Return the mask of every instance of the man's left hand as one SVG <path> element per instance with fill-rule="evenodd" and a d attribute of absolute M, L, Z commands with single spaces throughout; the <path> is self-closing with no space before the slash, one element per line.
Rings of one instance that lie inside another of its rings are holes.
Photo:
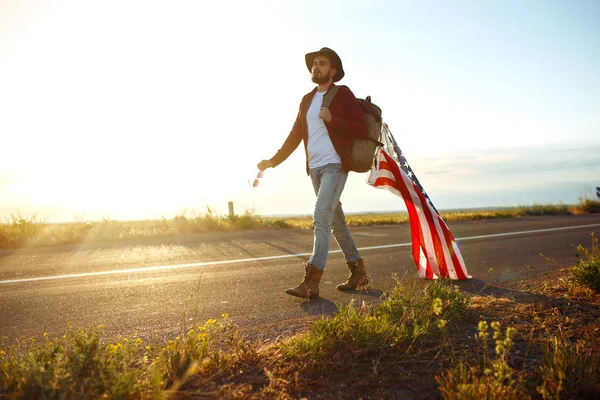
<path fill-rule="evenodd" d="M 321 108 L 318 116 L 326 122 L 331 122 L 332 115 L 328 108 Z"/>

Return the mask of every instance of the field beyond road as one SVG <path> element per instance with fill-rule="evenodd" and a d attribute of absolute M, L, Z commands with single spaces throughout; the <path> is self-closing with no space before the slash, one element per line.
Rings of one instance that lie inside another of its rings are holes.
<path fill-rule="evenodd" d="M 10 219 L 0 223 L 0 249 L 9 249 L 103 242 L 156 238 L 173 237 L 203 233 L 210 233 L 253 230 L 312 229 L 312 218 L 308 216 L 281 218 L 258 216 L 250 210 L 241 215 L 216 215 L 209 208 L 207 212 L 202 213 L 198 211 L 184 212 L 171 219 L 135 221 L 118 221 L 105 218 L 101 221 L 82 221 L 58 224 L 47 223 L 35 215 L 26 218 L 19 213 L 12 215 Z M 454 211 L 440 212 L 445 222 L 469 221 L 551 215 L 580 215 L 600 212 L 600 201 L 589 199 L 581 199 L 579 204 L 571 205 L 536 205 L 487 210 Z M 350 227 L 398 224 L 409 222 L 407 213 L 375 214 L 365 214 L 347 215 L 347 222 Z"/>

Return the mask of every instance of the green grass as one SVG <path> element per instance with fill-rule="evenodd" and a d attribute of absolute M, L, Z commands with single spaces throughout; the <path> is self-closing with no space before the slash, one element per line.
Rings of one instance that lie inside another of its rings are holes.
<path fill-rule="evenodd" d="M 519 379 L 515 370 L 508 365 L 508 356 L 513 344 L 513 339 L 516 334 L 516 329 L 509 327 L 503 332 L 500 323 L 496 322 L 488 323 L 483 320 L 478 323 L 477 336 L 481 350 L 481 355 L 476 362 L 460 360 L 455 360 L 452 368 L 437 378 L 443 397 L 448 400 L 471 399 L 512 399 L 529 397 Z M 490 357 L 490 338 L 495 351 Z M 492 337 L 490 337 L 490 327 L 492 331 Z"/>
<path fill-rule="evenodd" d="M 197 211 L 189 212 L 185 211 L 171 219 L 136 221 L 119 221 L 108 219 L 97 221 L 56 224 L 48 223 L 35 215 L 27 217 L 17 213 L 0 223 L 0 249 L 76 244 L 87 242 L 97 242 L 158 237 L 167 237 L 212 232 L 223 232 L 247 230 L 290 229 L 312 229 L 312 220 L 311 216 L 282 218 L 262 217 L 249 210 L 240 215 L 228 216 L 216 214 L 209 209 L 204 213 Z M 588 199 L 581 199 L 578 205 L 537 205 L 509 208 L 498 210 L 482 210 L 467 212 L 440 212 L 446 222 L 508 218 L 516 218 L 529 216 L 583 214 L 600 212 L 600 201 Z M 347 216 L 348 226 L 364 226 L 398 224 L 409 222 L 406 212 L 393 214 L 368 214 Z"/>
<path fill-rule="evenodd" d="M 123 338 L 108 340 L 102 336 L 103 326 L 91 327 L 87 330 L 69 328 L 62 337 L 51 339 L 46 336 L 43 343 L 22 340 L 16 345 L 0 351 L 0 398 L 44 399 L 63 398 L 108 398 L 112 399 L 139 398 L 167 398 L 169 393 L 175 391 L 185 379 L 203 368 L 222 368 L 224 358 L 220 357 L 221 345 L 231 334 L 233 325 L 228 322 L 227 315 L 218 320 L 210 320 L 161 346 L 144 344 L 141 339 Z"/>
<path fill-rule="evenodd" d="M 571 280 L 575 285 L 588 288 L 600 294 L 600 246 L 598 242 L 598 238 L 592 234 L 592 250 L 587 250 L 582 245 L 578 246 L 578 259 L 575 265 L 571 270 L 572 277 Z"/>
<path fill-rule="evenodd" d="M 545 344 L 542 366 L 541 365 L 542 383 L 537 387 L 537 391 L 543 399 L 582 398 L 597 398 L 600 382 L 600 359 L 598 338 L 591 339 L 595 342 L 591 344 L 581 339 L 574 342 L 563 336 L 554 336 Z"/>
<path fill-rule="evenodd" d="M 321 319 L 315 322 L 307 334 L 293 338 L 282 347 L 289 356 L 320 358 L 329 357 L 336 352 L 351 352 L 367 349 L 395 347 L 400 351 L 410 351 L 410 345 L 417 339 L 437 329 L 437 321 L 441 319 L 458 318 L 468 299 L 447 280 L 438 280 L 429 283 L 423 290 L 398 283 L 386 299 L 373 309 L 364 307 L 356 308 L 354 302 L 340 307 L 334 317 Z"/>

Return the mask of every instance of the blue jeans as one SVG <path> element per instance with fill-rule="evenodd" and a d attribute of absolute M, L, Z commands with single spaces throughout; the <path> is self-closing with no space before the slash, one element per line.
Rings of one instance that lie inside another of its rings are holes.
<path fill-rule="evenodd" d="M 321 270 L 325 269 L 326 262 L 329 250 L 332 230 L 335 239 L 343 253 L 347 263 L 359 261 L 360 256 L 346 223 L 341 203 L 339 200 L 347 179 L 348 173 L 344 171 L 341 164 L 327 164 L 327 165 L 310 170 L 310 175 L 317 198 L 313 217 L 314 237 L 313 252 L 308 262 Z"/>

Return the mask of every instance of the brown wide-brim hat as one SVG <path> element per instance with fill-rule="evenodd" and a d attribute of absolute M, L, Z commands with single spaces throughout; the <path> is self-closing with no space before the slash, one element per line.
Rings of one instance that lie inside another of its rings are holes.
<path fill-rule="evenodd" d="M 305 55 L 305 59 L 308 70 L 312 72 L 312 66 L 315 58 L 320 55 L 328 57 L 330 59 L 333 69 L 334 67 L 337 71 L 333 78 L 333 82 L 337 82 L 343 78 L 345 74 L 340 57 L 338 56 L 336 52 L 329 48 L 323 47 L 318 51 L 309 53 Z"/>

